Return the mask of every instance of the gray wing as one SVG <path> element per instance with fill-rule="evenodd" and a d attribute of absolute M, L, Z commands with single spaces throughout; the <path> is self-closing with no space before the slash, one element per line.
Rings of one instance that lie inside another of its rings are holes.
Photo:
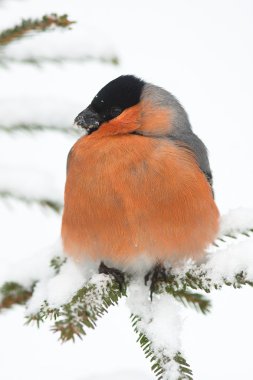
<path fill-rule="evenodd" d="M 200 168 L 206 176 L 207 180 L 212 188 L 212 174 L 209 163 L 208 157 L 207 150 L 203 142 L 193 133 L 189 120 L 188 116 L 186 112 L 178 100 L 172 94 L 165 90 L 161 88 L 148 83 L 144 85 L 143 95 L 145 99 L 149 99 L 158 107 L 163 107 L 167 108 L 172 111 L 172 118 L 170 128 L 170 133 L 166 136 L 170 139 L 173 140 L 178 144 L 183 146 L 187 146 L 194 154 Z"/>
<path fill-rule="evenodd" d="M 67 157 L 66 172 L 68 173 L 69 168 L 72 154 L 73 154 L 73 147 L 72 147 L 69 152 Z"/>
<path fill-rule="evenodd" d="M 168 136 L 169 138 L 173 140 L 180 145 L 181 142 L 184 146 L 186 145 L 194 154 L 196 158 L 198 164 L 200 168 L 205 175 L 211 187 L 213 193 L 214 195 L 213 188 L 213 179 L 211 170 L 208 157 L 207 149 L 205 145 L 200 138 L 191 131 L 184 131 L 184 133 L 175 133 Z"/>

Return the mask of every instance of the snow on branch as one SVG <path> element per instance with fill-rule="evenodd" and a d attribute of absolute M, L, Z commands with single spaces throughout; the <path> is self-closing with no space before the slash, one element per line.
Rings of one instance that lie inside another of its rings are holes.
<path fill-rule="evenodd" d="M 9 191 L 0 191 L 0 199 L 7 200 L 5 201 L 12 200 L 17 200 L 24 203 L 28 205 L 31 205 L 36 204 L 42 207 L 48 208 L 57 213 L 61 213 L 63 205 L 59 202 L 52 200 L 44 198 L 38 198 L 40 199 L 34 198 L 30 198 L 17 194 L 13 193 Z"/>
<path fill-rule="evenodd" d="M 95 328 L 97 319 L 102 317 L 107 311 L 109 307 L 118 303 L 119 298 L 123 295 L 120 290 L 118 285 L 110 276 L 102 274 L 96 274 L 82 287 L 79 289 L 69 302 L 58 307 L 51 307 L 47 301 L 44 302 L 37 313 L 31 313 L 27 318 L 27 323 L 34 321 L 39 325 L 43 321 L 48 318 L 56 320 L 52 329 L 55 332 L 60 333 L 60 340 L 63 342 L 70 340 L 75 340 L 75 337 L 81 337 L 86 334 L 85 328 Z"/>
<path fill-rule="evenodd" d="M 34 19 L 36 20 L 28 19 L 24 19 L 20 24 L 6 30 L 0 33 L 0 46 L 5 46 L 10 43 L 17 39 L 22 38 L 30 32 L 34 31 L 38 32 L 39 31 L 43 31 L 47 30 L 53 26 L 64 28 L 68 27 L 75 22 L 69 20 L 67 15 L 63 15 L 59 16 L 56 14 L 49 15 L 45 15 L 40 19 Z"/>
<path fill-rule="evenodd" d="M 15 304 L 19 304 L 21 305 L 26 303 L 32 295 L 33 289 L 33 287 L 32 287 L 28 289 L 21 285 L 15 282 L 6 282 L 0 289 L 0 311 L 4 309 L 8 309 L 9 308 Z"/>
<path fill-rule="evenodd" d="M 19 265 L 20 273 L 13 274 L 14 271 L 12 271 L 12 281 L 5 282 L 0 288 L 0 312 L 4 309 L 8 309 L 17 304 L 21 305 L 26 304 L 33 294 L 35 286 L 41 279 L 39 275 L 39 268 L 42 269 L 42 272 L 45 278 L 46 277 L 59 274 L 62 265 L 66 262 L 66 258 L 58 255 L 53 257 L 49 262 L 48 257 L 52 255 L 52 254 L 45 256 L 44 260 L 40 258 L 41 259 L 36 260 L 36 264 L 35 266 L 32 259 L 26 260 L 23 263 L 23 265 Z M 57 247 L 55 244 L 54 251 L 59 250 L 58 243 L 57 241 Z M 25 278 L 22 273 L 22 272 L 26 270 L 27 272 Z M 34 278 L 34 273 L 36 273 L 37 279 Z M 48 268 L 45 268 L 47 264 Z"/>
<path fill-rule="evenodd" d="M 138 336 L 137 340 L 142 348 L 147 359 L 151 360 L 151 367 L 158 379 L 169 380 L 192 380 L 192 372 L 189 365 L 181 354 L 181 340 L 180 338 L 182 326 L 181 314 L 180 313 L 181 305 L 176 301 L 174 297 L 163 293 L 160 297 L 155 297 L 150 303 L 149 296 L 149 291 L 143 282 L 138 281 L 132 282 L 129 287 L 128 304 L 131 314 L 132 325 Z"/>
<path fill-rule="evenodd" d="M 214 289 L 221 289 L 224 285 L 236 288 L 240 288 L 245 285 L 253 286 L 253 239 L 249 237 L 249 241 L 240 242 L 227 248 L 218 250 L 209 254 L 206 263 L 199 265 L 193 262 L 188 261 L 177 267 L 169 269 L 167 275 L 167 281 L 160 284 L 156 292 L 159 294 L 166 292 L 176 298 L 183 298 L 186 302 L 199 303 L 200 310 L 204 312 L 208 305 L 202 298 L 194 297 L 191 302 L 191 291 L 201 290 L 209 293 Z"/>
<path fill-rule="evenodd" d="M 80 132 L 78 129 L 72 128 L 53 126 L 55 125 L 37 124 L 20 123 L 9 126 L 5 126 L 0 124 L 0 131 L 2 131 L 6 133 L 14 133 L 21 132 L 34 133 L 43 131 L 53 132 L 57 132 L 76 136 L 80 136 Z"/>
<path fill-rule="evenodd" d="M 225 237 L 232 238 L 236 238 L 239 233 L 247 237 L 250 236 L 250 233 L 253 232 L 253 211 L 245 208 L 239 208 L 237 209 L 230 210 L 227 214 L 222 217 L 220 229 L 219 238 L 223 239 Z"/>
<path fill-rule="evenodd" d="M 15 64 L 17 63 L 34 65 L 38 67 L 41 67 L 46 64 L 60 64 L 77 63 L 98 62 L 104 64 L 108 64 L 117 66 L 120 62 L 118 57 L 115 55 L 110 56 L 106 56 L 92 55 L 87 54 L 77 57 L 65 56 L 46 57 L 42 56 L 28 56 L 24 58 L 18 58 L 7 56 L 1 57 L 0 62 L 0 66 L 3 66 L 4 68 L 8 68 L 10 64 Z"/>
<path fill-rule="evenodd" d="M 127 297 L 127 304 L 129 308 L 133 327 L 138 336 L 138 340 L 146 356 L 151 362 L 151 367 L 159 379 L 168 380 L 189 380 L 193 379 L 191 370 L 183 355 L 180 336 L 182 328 L 181 311 L 184 306 L 192 306 L 198 311 L 206 313 L 210 310 L 210 302 L 203 293 L 209 293 L 214 289 L 220 289 L 224 286 L 232 286 L 237 289 L 246 286 L 253 286 L 253 240 L 251 231 L 253 224 L 253 213 L 240 210 L 230 213 L 230 223 L 226 222 L 226 216 L 222 219 L 221 230 L 225 235 L 220 234 L 221 246 L 212 246 L 207 254 L 205 262 L 199 264 L 189 260 L 172 267 L 166 262 L 166 279 L 157 284 L 151 301 L 149 287 L 144 284 L 144 273 L 126 273 L 126 289 L 122 292 L 118 284 L 111 275 L 98 274 L 98 263 L 76 264 L 62 255 L 51 257 L 50 265 L 51 271 L 41 277 L 37 281 L 29 282 L 29 286 L 11 279 L 0 288 L 0 308 L 7 308 L 16 303 L 27 304 L 26 318 L 28 323 L 34 321 L 39 325 L 48 318 L 53 322 L 52 330 L 58 334 L 61 341 L 65 342 L 87 334 L 87 328 L 95 329 L 97 320 L 105 314 L 110 306 L 116 305 L 121 297 Z"/>

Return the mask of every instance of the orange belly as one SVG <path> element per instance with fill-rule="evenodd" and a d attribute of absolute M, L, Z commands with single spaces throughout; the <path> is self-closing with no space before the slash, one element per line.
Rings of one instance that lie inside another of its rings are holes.
<path fill-rule="evenodd" d="M 74 145 L 69 163 L 65 192 L 65 203 L 62 224 L 62 238 L 65 251 L 78 261 L 87 257 L 95 259 L 109 259 L 115 262 L 129 262 L 143 254 L 159 260 L 201 256 L 207 245 L 213 241 L 217 233 L 219 220 L 219 213 L 215 204 L 209 184 L 196 163 L 191 153 L 167 140 L 133 135 L 99 136 L 95 134 L 82 138 Z"/>

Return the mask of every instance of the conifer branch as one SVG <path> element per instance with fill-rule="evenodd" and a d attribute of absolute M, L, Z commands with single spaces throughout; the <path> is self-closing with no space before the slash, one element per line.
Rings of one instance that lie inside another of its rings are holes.
<path fill-rule="evenodd" d="M 194 293 L 186 289 L 176 290 L 172 286 L 168 285 L 164 287 L 164 289 L 167 293 L 171 295 L 185 306 L 190 306 L 194 307 L 196 311 L 199 311 L 206 315 L 209 311 L 210 313 L 211 305 L 211 301 L 208 299 L 203 295 L 198 293 Z"/>
<path fill-rule="evenodd" d="M 7 56 L 1 57 L 0 62 L 0 66 L 7 68 L 11 64 L 25 64 L 37 66 L 39 68 L 46 64 L 59 64 L 59 65 L 71 63 L 77 63 L 98 62 L 104 64 L 108 64 L 117 66 L 120 62 L 118 56 L 93 56 L 89 54 L 77 57 L 62 56 L 48 57 L 32 56 L 28 56 L 24 58 L 18 58 Z"/>
<path fill-rule="evenodd" d="M 39 281 L 34 281 L 31 286 L 27 287 L 16 282 L 12 281 L 3 284 L 0 288 L 0 313 L 4 309 L 9 309 L 13 306 L 17 304 L 21 305 L 25 305 L 32 295 L 36 284 Z M 58 256 L 54 256 L 51 260 L 49 265 L 54 269 L 55 275 L 59 274 L 61 268 L 66 261 L 66 257 Z"/>
<path fill-rule="evenodd" d="M 94 329 L 98 319 L 106 313 L 111 305 L 116 305 L 120 297 L 127 295 L 120 290 L 118 285 L 110 275 L 94 274 L 88 282 L 74 294 L 71 300 L 59 307 L 52 306 L 45 299 L 39 311 L 28 315 L 27 323 L 34 321 L 38 326 L 47 319 L 53 320 L 52 330 L 58 333 L 61 341 L 73 340 L 77 337 L 81 338 L 85 335 L 88 328 Z M 176 267 L 168 270 L 166 281 L 160 282 L 154 292 L 161 295 L 167 293 L 185 305 L 191 305 L 204 314 L 209 311 L 210 303 L 199 291 L 209 293 L 214 289 L 221 289 L 223 285 L 238 288 L 246 285 L 253 286 L 252 276 L 248 276 L 246 270 L 235 271 L 234 275 L 224 269 L 217 278 L 216 267 L 216 261 L 211 260 L 199 265 L 195 263 L 186 263 L 182 268 Z M 171 379 L 170 373 L 176 374 L 172 379 L 181 380 L 192 380 L 192 372 L 188 364 L 180 352 L 175 349 L 175 354 L 169 355 L 163 346 L 159 347 L 159 342 L 154 342 L 149 339 L 153 336 L 149 329 L 149 323 L 142 323 L 141 317 L 135 314 L 131 318 L 133 327 L 138 335 L 138 340 L 147 358 L 151 360 L 152 369 L 159 380 L 167 380 Z M 32 295 L 35 283 L 28 289 L 20 284 L 8 282 L 0 288 L 0 309 L 8 308 L 15 304 L 25 304 Z M 54 270 L 56 277 L 60 272 L 67 258 L 60 256 L 56 256 L 51 260 L 50 265 Z M 132 279 L 128 277 L 127 284 L 131 284 Z M 253 265 L 249 256 L 249 265 Z M 238 244 L 238 251 L 241 245 Z M 246 237 L 252 236 L 247 234 Z"/>
<path fill-rule="evenodd" d="M 52 267 L 54 269 L 55 275 L 59 274 L 62 267 L 65 263 L 66 263 L 67 259 L 68 258 L 60 256 L 56 256 L 52 258 L 50 262 L 50 267 Z"/>
<path fill-rule="evenodd" d="M 32 198 L 28 198 L 24 196 L 13 193 L 9 191 L 0 191 L 0 198 L 6 200 L 6 201 L 11 200 L 16 200 L 24 203 L 28 205 L 34 205 L 36 204 L 42 207 L 51 209 L 53 211 L 59 214 L 62 210 L 63 205 L 59 202 L 44 198 L 40 199 Z"/>
<path fill-rule="evenodd" d="M 246 228 L 242 230 L 238 229 L 237 231 L 226 231 L 217 238 L 215 244 L 216 242 L 216 246 L 219 246 L 219 243 L 227 243 L 232 240 L 236 240 L 240 237 L 252 237 L 253 235 L 253 228 Z"/>
<path fill-rule="evenodd" d="M 189 365 L 183 357 L 179 351 L 171 358 L 160 352 L 156 352 L 154 348 L 153 342 L 149 340 L 144 332 L 140 332 L 138 328 L 138 323 L 141 322 L 141 318 L 136 315 L 131 315 L 132 326 L 138 337 L 137 341 L 140 345 L 144 352 L 146 358 L 150 360 L 151 364 L 151 368 L 159 380 L 171 380 L 170 373 L 173 367 L 173 372 L 176 371 L 178 375 L 177 378 L 173 378 L 173 380 L 193 380 L 192 373 Z"/>
<path fill-rule="evenodd" d="M 195 290 L 201 290 L 209 294 L 212 289 L 221 289 L 223 285 L 232 286 L 238 289 L 245 285 L 253 286 L 253 281 L 249 280 L 246 272 L 242 271 L 234 275 L 233 278 L 229 279 L 224 276 L 221 281 L 217 282 L 212 280 L 210 270 L 206 268 L 205 264 L 199 266 L 195 264 L 185 273 L 179 273 L 172 275 L 170 270 L 169 275 L 173 277 L 165 284 L 165 285 L 161 283 L 161 289 L 159 289 L 159 293 L 164 290 L 169 293 L 175 289 L 175 292 L 180 291 L 185 291 L 189 288 Z"/>
<path fill-rule="evenodd" d="M 22 20 L 22 22 L 14 27 L 6 30 L 0 33 L 0 46 L 5 46 L 10 43 L 25 36 L 30 32 L 34 31 L 38 32 L 47 30 L 53 26 L 58 27 L 65 28 L 76 22 L 68 20 L 68 15 L 63 15 L 59 16 L 56 14 L 52 14 L 50 15 L 45 15 L 40 19 L 34 19 L 36 20 L 28 19 Z"/>
<path fill-rule="evenodd" d="M 27 289 L 21 285 L 15 282 L 6 282 L 0 289 L 0 311 L 11 308 L 13 305 L 17 304 L 22 305 L 26 303 L 32 295 L 34 284 L 31 288 Z"/>
<path fill-rule="evenodd" d="M 46 132 L 44 131 L 62 133 L 75 136 L 80 136 L 80 130 L 71 127 L 61 127 L 38 124 L 33 124 L 22 123 L 18 124 L 15 124 L 9 127 L 3 126 L 5 125 L 0 125 L 0 131 L 2 131 L 6 133 L 12 133 L 25 132 L 29 133 Z"/>
<path fill-rule="evenodd" d="M 179 380 L 193 380 L 192 374 L 193 376 L 193 374 L 189 364 L 187 362 L 180 352 L 179 352 L 173 357 L 174 361 L 178 364 L 178 368 L 180 375 Z"/>
<path fill-rule="evenodd" d="M 198 290 L 209 293 L 214 289 L 218 290 L 224 286 L 233 286 L 236 290 L 246 285 L 253 287 L 253 281 L 249 280 L 246 272 L 242 272 L 236 273 L 232 279 L 228 279 L 224 276 L 221 281 L 217 282 L 212 280 L 209 272 L 204 265 L 199 266 L 195 264 L 185 274 L 179 273 L 172 274 L 172 270 L 168 271 L 167 281 L 159 283 L 154 293 L 161 294 L 165 292 L 171 295 L 185 306 L 193 306 L 197 311 L 201 311 L 204 315 L 211 311 L 211 301 L 203 295 L 195 292 Z"/>
<path fill-rule="evenodd" d="M 224 286 L 231 286 L 238 289 L 246 285 L 253 287 L 253 281 L 250 279 L 245 271 L 241 271 L 235 274 L 232 279 L 224 277 L 218 282 L 212 280 L 210 271 L 205 264 L 200 265 L 192 264 L 190 268 L 186 271 L 179 269 L 170 269 L 167 274 L 167 281 L 159 283 L 154 293 L 161 294 L 165 292 L 173 296 L 177 300 L 181 302 L 185 305 L 193 305 L 197 311 L 200 311 L 205 314 L 210 311 L 210 301 L 201 294 L 195 292 L 199 290 L 209 294 L 212 289 L 220 289 Z M 26 289 L 22 284 L 18 284 L 10 281 L 4 284 L 0 289 L 0 299 L 4 299 L 13 293 L 9 294 L 7 289 L 12 289 L 9 284 L 13 284 L 13 290 L 17 289 L 17 296 L 11 297 L 12 301 L 4 301 L 4 304 L 12 305 L 19 302 L 20 297 L 24 300 L 27 295 L 26 301 L 29 299 L 28 292 L 31 297 L 33 289 Z M 65 257 L 57 256 L 50 261 L 50 266 L 54 268 L 56 275 L 60 272 L 61 267 L 67 260 Z M 80 289 L 80 294 L 83 298 L 86 293 L 85 289 Z M 9 193 L 0 193 L 0 197 L 9 195 Z M 50 314 L 44 308 L 45 304 L 43 307 L 43 313 Z M 21 297 L 21 292 L 23 292 L 23 296 Z M 94 287 L 91 288 L 95 291 Z"/>
<path fill-rule="evenodd" d="M 117 304 L 120 297 L 124 295 L 119 288 L 119 285 L 109 275 L 99 274 L 93 276 L 89 282 L 79 290 L 76 293 L 71 300 L 71 301 L 58 308 L 51 308 L 46 300 L 38 312 L 27 317 L 27 323 L 34 321 L 39 325 L 42 322 L 49 318 L 55 320 L 54 326 L 52 328 L 52 332 L 58 332 L 60 335 L 59 339 L 63 342 L 70 340 L 74 341 L 76 337 L 80 338 L 86 334 L 85 328 L 95 328 L 97 320 L 103 316 L 107 311 L 109 307 Z"/>

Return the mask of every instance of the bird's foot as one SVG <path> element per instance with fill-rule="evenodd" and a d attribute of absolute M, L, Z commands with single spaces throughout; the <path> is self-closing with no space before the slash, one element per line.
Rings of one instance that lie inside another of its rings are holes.
<path fill-rule="evenodd" d="M 101 262 L 99 268 L 99 273 L 102 274 L 112 275 L 119 286 L 120 291 L 123 293 L 125 292 L 126 288 L 125 276 L 123 272 L 118 269 L 114 268 L 107 267 L 104 263 L 105 262 Z"/>
<path fill-rule="evenodd" d="M 152 302 L 153 294 L 153 293 L 157 291 L 159 283 L 163 282 L 167 282 L 167 278 L 168 279 L 165 267 L 161 264 L 157 264 L 146 274 L 144 278 L 145 284 L 146 286 L 150 279 L 150 296 Z"/>

